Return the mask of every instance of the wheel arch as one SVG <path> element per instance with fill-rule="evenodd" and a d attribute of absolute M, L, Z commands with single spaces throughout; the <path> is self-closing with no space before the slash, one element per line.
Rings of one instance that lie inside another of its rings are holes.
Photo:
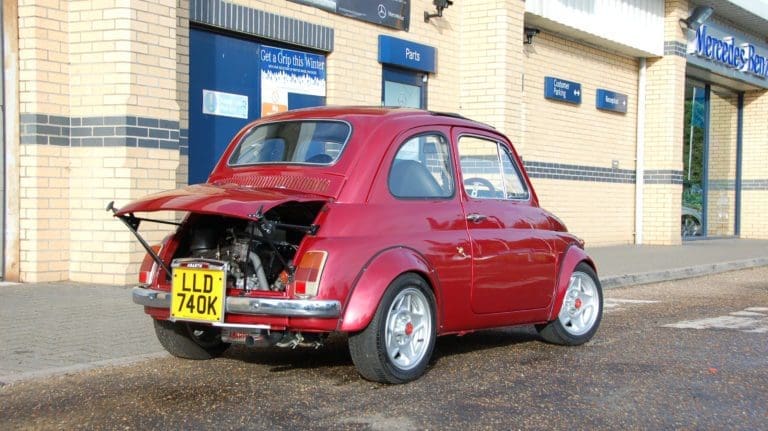
<path fill-rule="evenodd" d="M 415 250 L 407 247 L 398 246 L 382 250 L 370 259 L 357 275 L 344 306 L 338 328 L 341 332 L 357 332 L 366 328 L 374 316 L 377 308 L 386 290 L 394 279 L 406 273 L 412 273 L 422 278 L 435 296 L 436 328 L 439 332 L 442 319 L 442 303 L 438 277 L 435 270 L 425 257 Z"/>
<path fill-rule="evenodd" d="M 595 263 L 588 255 L 584 249 L 572 243 L 566 250 L 560 263 L 558 273 L 555 293 L 553 297 L 553 301 L 548 314 L 548 320 L 552 320 L 556 319 L 564 298 L 565 293 L 568 287 L 571 275 L 577 266 L 581 263 L 585 263 L 591 267 L 593 271 L 597 274 L 597 269 Z"/>

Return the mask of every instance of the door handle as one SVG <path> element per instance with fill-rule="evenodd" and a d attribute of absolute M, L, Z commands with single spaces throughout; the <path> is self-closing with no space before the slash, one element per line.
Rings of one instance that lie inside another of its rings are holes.
<path fill-rule="evenodd" d="M 487 216 L 477 213 L 472 213 L 466 216 L 467 220 L 475 223 L 479 223 L 480 221 L 484 220 L 488 217 Z"/>

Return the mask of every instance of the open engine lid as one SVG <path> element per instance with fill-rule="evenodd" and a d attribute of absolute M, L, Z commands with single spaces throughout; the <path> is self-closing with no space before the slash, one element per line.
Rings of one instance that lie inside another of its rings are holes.
<path fill-rule="evenodd" d="M 233 184 L 214 185 L 210 184 L 197 184 L 174 190 L 149 195 L 126 205 L 119 209 L 114 215 L 118 216 L 140 212 L 166 211 L 186 211 L 198 213 L 229 216 L 247 219 L 251 219 L 259 210 L 265 212 L 278 205 L 289 202 L 329 201 L 327 197 L 297 192 L 289 190 L 271 189 L 257 189 L 244 187 Z"/>

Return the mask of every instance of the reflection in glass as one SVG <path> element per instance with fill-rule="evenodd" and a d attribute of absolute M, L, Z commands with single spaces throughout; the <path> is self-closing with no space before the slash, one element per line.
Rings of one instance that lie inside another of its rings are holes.
<path fill-rule="evenodd" d="M 705 86 L 694 84 L 690 82 L 686 83 L 685 118 L 683 154 L 683 188 L 681 218 L 681 233 L 684 238 L 699 236 L 703 235 L 703 216 L 704 162 L 705 132 L 707 112 L 706 91 Z"/>
<path fill-rule="evenodd" d="M 391 107 L 396 107 L 421 108 L 421 89 L 417 86 L 390 81 L 384 81 L 384 106 Z"/>
<path fill-rule="evenodd" d="M 707 190 L 706 223 L 708 236 L 730 236 L 735 234 L 735 219 L 737 147 L 738 115 L 738 93 L 723 88 L 712 86 L 710 94 L 710 109 L 707 182 Z"/>

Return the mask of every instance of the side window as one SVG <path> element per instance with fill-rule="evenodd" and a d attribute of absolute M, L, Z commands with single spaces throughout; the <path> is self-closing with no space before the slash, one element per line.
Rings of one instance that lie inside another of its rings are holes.
<path fill-rule="evenodd" d="M 506 199 L 528 199 L 529 195 L 526 184 L 524 182 L 519 169 L 507 149 L 500 145 L 500 152 L 504 177 L 505 195 Z"/>
<path fill-rule="evenodd" d="M 412 137 L 401 145 L 393 161 L 389 174 L 388 183 L 389 189 L 393 196 L 401 198 L 448 198 L 454 195 L 454 182 L 451 170 L 450 147 L 447 141 L 442 135 L 434 134 L 426 134 Z"/>
<path fill-rule="evenodd" d="M 460 162 L 463 180 L 463 185 L 466 192 L 470 197 L 480 199 L 527 199 L 529 195 L 526 185 L 523 180 L 519 170 L 508 151 L 499 143 L 486 139 L 470 136 L 461 136 L 459 142 Z"/>

